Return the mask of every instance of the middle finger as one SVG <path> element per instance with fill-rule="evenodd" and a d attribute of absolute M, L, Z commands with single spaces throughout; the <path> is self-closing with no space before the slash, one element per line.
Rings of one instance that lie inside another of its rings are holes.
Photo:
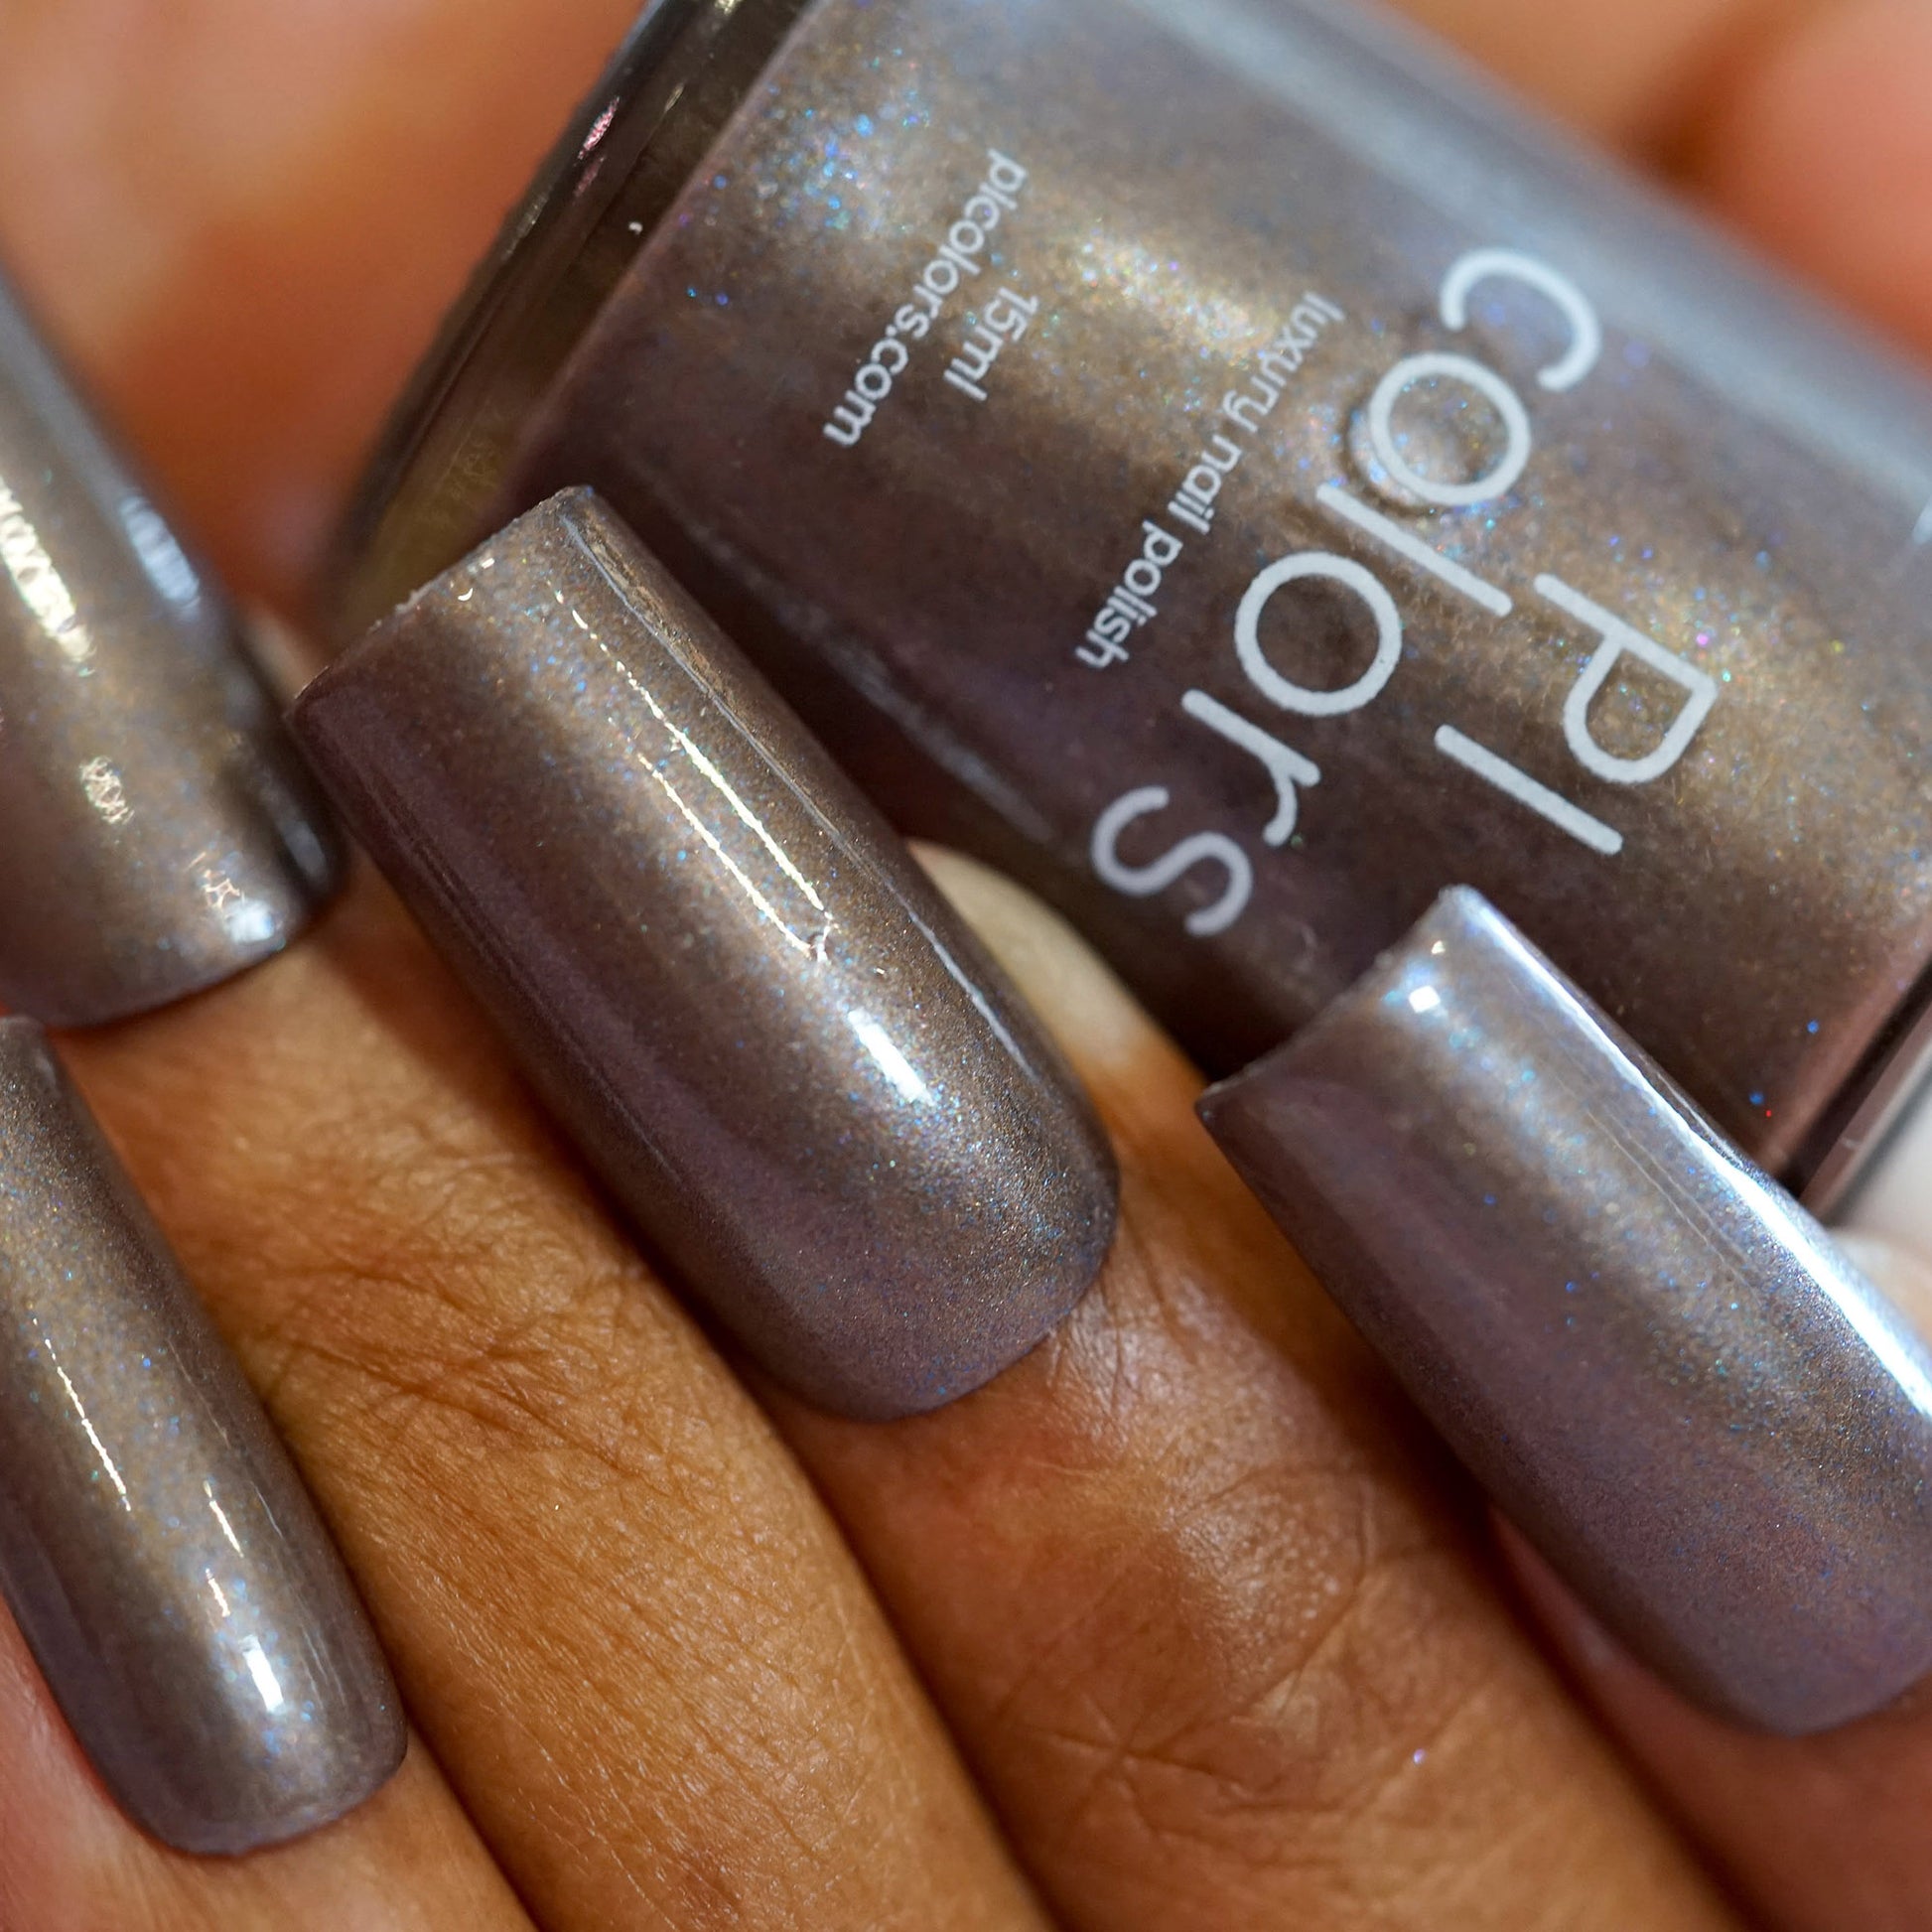
<path fill-rule="evenodd" d="M 1348 1927 L 1694 1928 L 1730 1922 L 1709 1885 L 1525 1641 L 1495 1591 L 1479 1523 L 1359 1342 L 1264 1219 L 1194 1121 L 1198 1079 L 1080 942 L 1033 899 L 966 861 L 940 856 L 940 880 L 1062 1039 L 1113 1130 L 1123 1166 L 1122 1232 L 1101 1283 L 1057 1335 L 992 1387 L 939 1414 L 884 1429 L 860 1427 L 781 1401 L 779 1422 L 847 1528 L 965 1750 L 1047 1896 L 1069 1925 L 1135 1932 L 1281 1923 Z"/>

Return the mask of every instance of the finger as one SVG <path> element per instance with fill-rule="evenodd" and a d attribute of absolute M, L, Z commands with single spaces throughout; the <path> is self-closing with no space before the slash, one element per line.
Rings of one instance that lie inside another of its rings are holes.
<path fill-rule="evenodd" d="M 385 1789 L 345 1818 L 300 1841 L 239 1859 L 196 1859 L 169 1851 L 133 1828 L 102 1790 L 59 1717 L 12 1620 L 0 1614 L 0 1925 L 50 1932 L 531 1932 L 530 1923 L 472 1831 L 429 1757 L 417 1743 Z"/>
<path fill-rule="evenodd" d="M 1767 247 L 1919 349 L 1932 349 L 1932 10 L 1920 0 L 1860 0 L 1819 11 L 1736 75 L 1689 145 L 1686 171 L 1722 212 Z"/>
<path fill-rule="evenodd" d="M 780 1422 L 836 1510 L 1021 1851 L 1068 1925 L 1145 1932 L 1212 1925 L 1687 1927 L 1729 1922 L 1700 1876 L 1531 1653 L 1482 1571 L 1466 1517 L 1375 1368 L 1194 1124 L 1196 1079 L 1081 944 L 1035 902 L 965 861 L 939 856 L 936 873 L 1073 1056 L 1114 1132 L 1124 1170 L 1122 1232 L 1103 1280 L 1060 1333 L 991 1388 L 940 1414 L 885 1429 L 858 1427 L 780 1401 Z"/>
<path fill-rule="evenodd" d="M 697 1925 L 1032 1932 L 1038 1915 L 836 1529 L 756 1406 L 631 1251 L 532 1113 L 491 1036 L 370 875 L 309 943 L 216 995 L 70 1046 L 75 1069 L 303 1463 L 357 1578 L 414 1716 L 479 1829 L 546 1932 Z"/>
<path fill-rule="evenodd" d="M 1932 1785 L 1932 1685 L 1921 1684 L 1883 1713 L 1827 1734 L 1796 1740 L 1759 1736 L 1710 1719 L 1670 1692 L 1638 1664 L 1597 1624 L 1520 1536 L 1504 1525 L 1503 1545 L 1528 1603 L 1574 1679 L 1772 1924 L 1799 1932 L 1914 1932 L 1925 1924 L 1932 1895 L 1932 1849 L 1926 1842 L 1925 1811 Z M 1894 1250 L 1847 1242 L 1862 1265 L 1932 1334 L 1932 1270 Z"/>

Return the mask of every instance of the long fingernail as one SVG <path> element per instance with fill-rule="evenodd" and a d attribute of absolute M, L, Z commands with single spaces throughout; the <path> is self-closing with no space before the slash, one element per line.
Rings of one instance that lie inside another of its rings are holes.
<path fill-rule="evenodd" d="M 534 1081 L 625 1206 L 695 1291 L 772 1374 L 823 1405 L 865 1417 L 935 1407 L 983 1382 L 1037 1343 L 1090 1285 L 1113 1231 L 1117 1179 L 1107 1144 L 1061 1060 L 897 839 L 737 652 L 592 496 L 555 497 L 414 599 L 308 689 L 294 712 L 297 731 L 356 832 L 498 1021 Z"/>
<path fill-rule="evenodd" d="M 317 792 L 286 738 L 219 592 L 190 563 L 0 283 L 0 1004 L 62 1026 L 93 1025 L 149 1009 L 215 983 L 283 947 L 335 887 L 341 854 Z"/>
<path fill-rule="evenodd" d="M 1443 1435 L 1510 1516 L 1623 1642 L 1681 1689 L 1723 1714 L 1782 1732 L 1814 1731 L 1874 1710 L 1932 1667 L 1932 1361 L 1901 1319 L 1795 1202 L 1719 1136 L 1662 1075 L 1477 896 L 1449 893 L 1407 940 L 1286 1047 L 1208 1094 L 1201 1112 L 1221 1146 Z"/>
<path fill-rule="evenodd" d="M 74 1734 L 123 1808 L 153 1835 L 186 1852 L 243 1853 L 338 1818 L 372 1793 L 399 1764 L 407 1737 L 389 1674 L 340 1560 L 260 1407 L 35 1022 L 0 1019 L 0 1586 Z"/>

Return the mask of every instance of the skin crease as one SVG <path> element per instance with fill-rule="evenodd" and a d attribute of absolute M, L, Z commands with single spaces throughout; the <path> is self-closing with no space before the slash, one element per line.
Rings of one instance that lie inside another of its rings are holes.
<path fill-rule="evenodd" d="M 1728 1920 L 1516 1627 L 1486 1569 L 1475 1510 L 1192 1123 L 1193 1077 L 1053 920 L 966 868 L 945 874 L 1075 1054 L 1110 1118 L 1128 1173 L 1127 1230 L 1100 1294 L 1051 1346 L 954 1413 L 871 1432 L 770 1405 L 802 1467 L 617 1235 L 387 897 L 369 884 L 295 955 L 206 1000 L 73 1046 L 76 1069 L 285 1430 L 347 1553 L 468 1826 L 422 1752 L 374 1806 L 307 1843 L 224 1867 L 172 1859 L 123 1826 L 77 1760 L 16 1647 L 0 1650 L 0 1925 L 42 1928 L 519 1925 L 490 1854 L 546 1927 L 1041 1924 L 982 1803 L 1055 1912 L 1075 1926 L 1695 1926 Z M 629 12 L 628 0 L 541 10 L 515 0 L 382 0 L 264 8 L 238 0 L 23 0 L 0 13 L 0 246 L 198 535 L 243 585 L 289 599 L 378 414 L 502 208 Z M 1927 137 L 1932 11 L 1895 0 L 1601 8 L 1537 0 L 1429 0 L 1429 16 L 1601 135 L 1651 159 L 1908 342 L 1932 348 Z M 1925 1922 L 1932 1719 L 1914 1702 L 1828 1739 L 1767 1745 L 1695 1718 L 1545 1599 L 1560 1651 L 1587 1697 L 1771 1924 L 1859 1932 Z M 810 1472 L 872 1576 L 875 1601 L 806 1483 Z"/>

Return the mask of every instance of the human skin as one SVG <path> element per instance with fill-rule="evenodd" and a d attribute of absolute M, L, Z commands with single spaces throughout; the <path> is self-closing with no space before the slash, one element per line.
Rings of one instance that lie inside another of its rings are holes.
<path fill-rule="evenodd" d="M 490 1035 L 371 875 L 286 959 L 172 1012 L 66 1043 L 76 1072 L 289 1440 L 370 1603 L 420 1733 L 400 1780 L 360 1814 L 301 1844 L 230 1864 L 185 1862 L 140 1839 L 94 1785 L 7 1627 L 0 1626 L 0 1925 L 69 1928 L 924 1927 L 1687 1927 L 1737 1923 L 1697 1862 L 1709 1855 L 1763 1923 L 1850 1932 L 1922 1925 L 1932 1910 L 1932 1707 L 1923 1695 L 1826 1739 L 1771 1744 L 1694 1715 L 1618 1656 L 1528 1561 L 1498 1553 L 1482 1511 L 1194 1124 L 1195 1076 L 1063 925 L 979 869 L 941 859 L 938 873 L 1060 1037 L 1097 1098 L 1124 1167 L 1123 1233 L 1099 1288 L 1059 1336 L 988 1390 L 939 1415 L 887 1428 L 845 1425 L 772 1395 L 722 1355 L 638 1257 L 519 1087 Z M 242 587 L 292 606 L 362 446 L 464 271 L 630 11 L 627 0 L 524 1 L 17 0 L 0 15 L 0 247 L 195 532 Z M 1932 349 L 1932 13 L 1922 0 L 1647 0 L 1619 10 L 1547 0 L 1428 0 L 1417 9 L 1599 138 L 1656 167 L 1910 343 Z M 1559 1669 L 1521 1617 L 1526 1596 L 1555 1642 Z"/>

